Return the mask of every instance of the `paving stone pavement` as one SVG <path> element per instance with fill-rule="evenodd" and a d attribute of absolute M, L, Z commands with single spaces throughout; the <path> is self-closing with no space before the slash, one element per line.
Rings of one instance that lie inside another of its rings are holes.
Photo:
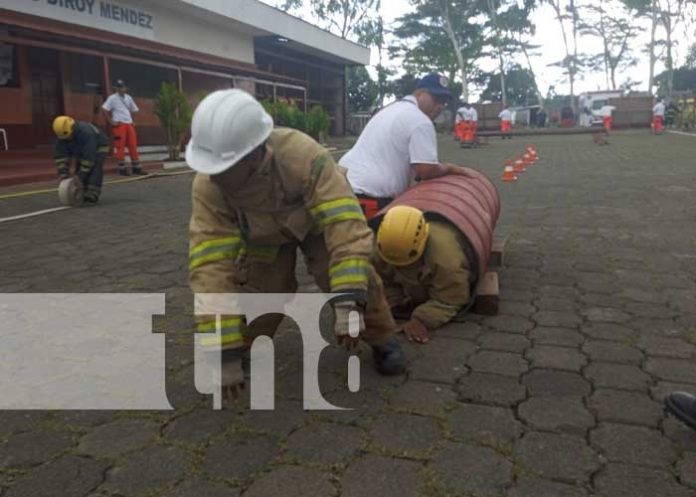
<path fill-rule="evenodd" d="M 442 158 L 480 168 L 495 180 L 501 194 L 503 208 L 497 231 L 508 238 L 504 265 L 500 270 L 501 296 L 500 315 L 493 317 L 470 315 L 465 322 L 446 325 L 427 346 L 405 345 L 412 369 L 406 377 L 382 378 L 371 368 L 368 350 L 361 350 L 361 391 L 351 394 L 345 385 L 347 353 L 325 350 L 320 367 L 324 397 L 353 411 L 302 411 L 299 335 L 287 326 L 277 334 L 278 396 L 274 412 L 213 411 L 210 397 L 198 394 L 194 388 L 191 324 L 192 297 L 187 287 L 187 230 L 191 176 L 180 176 L 107 187 L 100 205 L 0 225 L 0 292 L 131 292 L 166 293 L 167 315 L 153 318 L 154 331 L 167 335 L 168 394 L 174 411 L 0 412 L 0 496 L 5 497 L 178 497 L 267 496 L 582 497 L 696 497 L 696 433 L 663 414 L 662 397 L 674 388 L 696 391 L 696 193 L 693 160 L 696 138 L 635 131 L 612 134 L 609 146 L 596 147 L 589 136 L 534 138 L 542 160 L 510 184 L 498 181 L 505 159 L 521 151 L 531 139 L 495 140 L 476 150 L 460 150 L 450 138 L 441 138 Z M 0 201 L 0 218 L 57 206 L 52 194 Z M 302 266 L 297 275 L 304 289 L 312 286 Z"/>

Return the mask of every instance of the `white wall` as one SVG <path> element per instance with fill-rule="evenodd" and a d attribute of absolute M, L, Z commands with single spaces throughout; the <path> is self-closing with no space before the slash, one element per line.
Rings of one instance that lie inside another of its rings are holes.
<path fill-rule="evenodd" d="M 124 1 L 94 0 L 1 0 L 0 7 L 6 9 L 138 38 L 243 62 L 254 63 L 253 36 L 230 27 L 226 28 L 201 21 L 164 8 L 148 1 L 128 0 Z M 121 20 L 121 13 L 125 10 L 129 16 L 127 21 Z"/>

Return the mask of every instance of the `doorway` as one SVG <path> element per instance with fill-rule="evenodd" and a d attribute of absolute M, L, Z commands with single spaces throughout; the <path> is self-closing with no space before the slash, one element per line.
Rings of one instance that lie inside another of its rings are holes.
<path fill-rule="evenodd" d="M 29 47 L 27 51 L 27 57 L 29 69 L 31 90 L 33 138 L 36 146 L 45 146 L 50 145 L 56 140 L 52 132 L 52 123 L 54 118 L 63 112 L 63 100 L 60 70 L 60 57 L 59 52 L 55 50 L 33 47 Z"/>

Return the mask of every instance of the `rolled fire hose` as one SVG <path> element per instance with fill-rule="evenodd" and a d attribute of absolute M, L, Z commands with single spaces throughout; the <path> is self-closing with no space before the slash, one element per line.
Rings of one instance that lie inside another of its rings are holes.
<path fill-rule="evenodd" d="M 61 181 L 58 188 L 58 195 L 60 203 L 65 206 L 74 207 L 79 207 L 83 202 L 84 188 L 80 179 L 76 176 L 68 178 Z"/>

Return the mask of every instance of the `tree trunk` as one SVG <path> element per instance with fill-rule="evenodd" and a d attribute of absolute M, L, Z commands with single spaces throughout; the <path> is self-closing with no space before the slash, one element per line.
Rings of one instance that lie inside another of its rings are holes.
<path fill-rule="evenodd" d="M 614 90 L 616 90 L 616 82 L 615 77 L 616 67 L 612 67 L 610 71 L 612 88 Z"/>
<path fill-rule="evenodd" d="M 525 44 L 522 40 L 521 33 L 519 35 L 518 43 L 522 51 L 527 63 L 528 69 L 530 72 L 534 81 L 534 90 L 537 96 L 538 102 L 540 106 L 544 107 L 544 98 L 539 89 L 535 72 L 532 65 L 527 48 Z"/>
<path fill-rule="evenodd" d="M 570 86 L 571 94 L 571 107 L 573 111 L 574 120 L 577 118 L 577 112 L 574 88 L 574 81 L 577 70 L 577 64 L 578 60 L 577 53 L 577 30 L 578 18 L 574 0 L 570 0 L 570 6 L 572 18 L 573 38 L 573 47 L 574 53 L 573 53 L 571 82 Z"/>
<path fill-rule="evenodd" d="M 667 73 L 667 93 L 669 98 L 671 98 L 673 91 L 673 83 L 674 71 L 672 49 L 671 19 L 666 22 L 667 40 L 666 39 L 667 51 L 666 65 Z M 669 12 L 666 17 L 669 18 Z"/>
<path fill-rule="evenodd" d="M 651 5 L 651 35 L 649 47 L 649 69 L 648 92 L 652 94 L 654 85 L 654 69 L 656 61 L 655 50 L 655 40 L 657 25 L 657 0 L 652 0 Z"/>
<path fill-rule="evenodd" d="M 558 21 L 560 25 L 566 54 L 565 63 L 567 71 L 568 71 L 571 97 L 571 105 L 573 105 L 574 99 L 574 77 L 573 70 L 574 62 L 571 60 L 570 49 L 561 10 L 561 0 L 557 0 L 557 3 L 551 2 L 550 4 L 554 10 Z"/>
<path fill-rule="evenodd" d="M 504 62 L 501 49 L 499 51 L 499 59 L 500 71 L 501 93 L 501 97 L 503 106 L 507 108 L 507 103 L 506 84 L 504 68 Z"/>
<path fill-rule="evenodd" d="M 462 93 L 461 97 L 463 101 L 468 101 L 468 84 L 465 63 L 460 46 L 450 20 L 448 0 L 439 0 L 438 3 L 444 22 L 444 28 L 452 44 L 460 71 L 460 76 L 462 80 Z"/>
<path fill-rule="evenodd" d="M 504 107 L 507 107 L 507 101 L 505 77 L 504 60 L 502 48 L 500 43 L 501 37 L 500 30 L 498 25 L 497 12 L 492 0 L 487 1 L 490 16 L 493 23 L 496 35 L 496 45 L 498 53 L 501 89 L 501 99 Z"/>
<path fill-rule="evenodd" d="M 610 56 L 608 43 L 607 36 L 604 19 L 604 13 L 603 2 L 600 0 L 600 26 L 599 30 L 602 37 L 604 56 L 604 64 L 606 87 L 609 88 L 610 77 Z M 613 83 L 613 72 L 612 74 L 612 89 L 616 90 L 615 89 L 615 83 Z"/>

